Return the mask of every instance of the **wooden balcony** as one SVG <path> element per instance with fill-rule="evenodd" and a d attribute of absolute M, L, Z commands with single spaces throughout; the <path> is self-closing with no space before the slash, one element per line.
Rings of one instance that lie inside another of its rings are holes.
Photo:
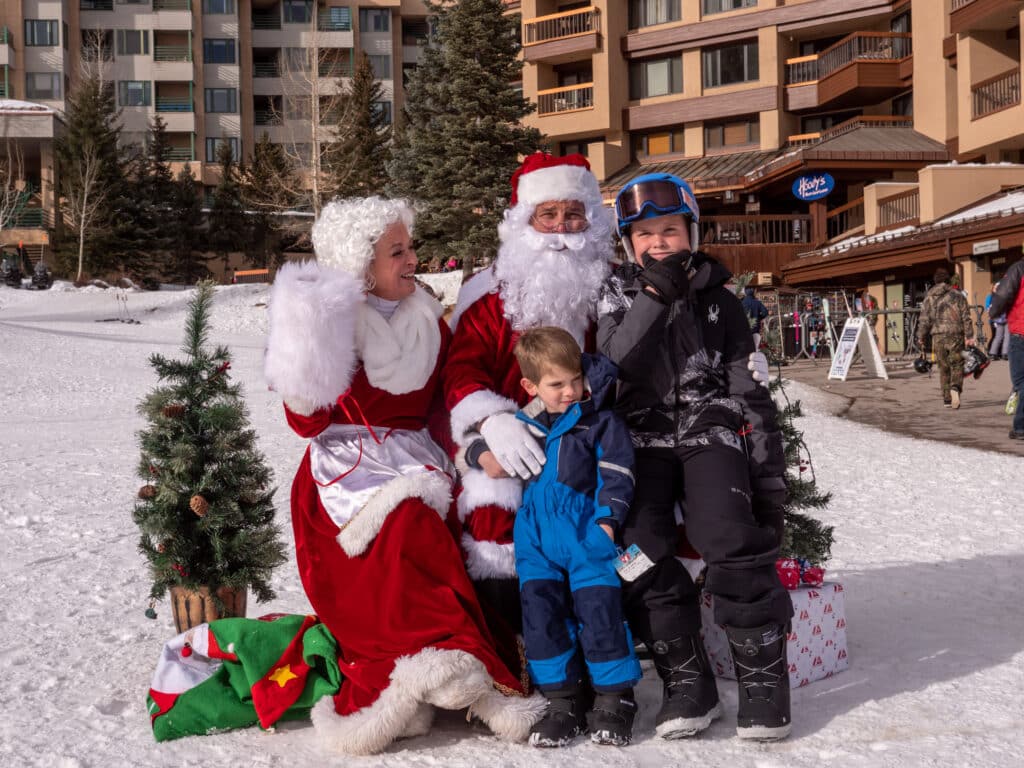
<path fill-rule="evenodd" d="M 600 16 L 597 8 L 589 7 L 538 17 L 523 22 L 523 58 L 527 62 L 545 61 L 551 63 L 558 63 L 571 60 L 598 50 L 600 43 Z"/>
<path fill-rule="evenodd" d="M 912 76 L 912 43 L 910 34 L 894 33 L 858 32 L 847 36 L 819 54 L 788 59 L 786 63 L 786 110 L 797 111 L 829 106 L 834 108 L 876 102 L 892 97 L 907 87 Z"/>
<path fill-rule="evenodd" d="M 701 219 L 701 248 L 720 261 L 734 273 L 750 271 L 780 273 L 782 265 L 794 259 L 799 253 L 811 250 L 811 217 L 807 215 L 787 215 L 715 216 L 708 215 Z"/>
<path fill-rule="evenodd" d="M 915 188 L 897 194 L 879 201 L 878 208 L 878 231 L 905 226 L 917 226 L 920 222 L 920 190 Z"/>
<path fill-rule="evenodd" d="M 828 212 L 826 216 L 826 230 L 829 241 L 850 237 L 863 234 L 865 221 L 864 210 L 864 198 L 860 197 Z"/>
<path fill-rule="evenodd" d="M 1010 70 L 972 85 L 972 121 L 1017 105 L 1021 104 L 1021 69 L 1019 65 Z"/>
<path fill-rule="evenodd" d="M 538 116 L 552 115 L 585 110 L 590 110 L 594 108 L 594 92 L 593 83 L 539 91 L 537 92 Z"/>
<path fill-rule="evenodd" d="M 998 31 L 1011 29 L 1018 25 L 1019 13 L 1024 7 L 1024 0 L 949 0 L 949 35 L 978 30 Z"/>

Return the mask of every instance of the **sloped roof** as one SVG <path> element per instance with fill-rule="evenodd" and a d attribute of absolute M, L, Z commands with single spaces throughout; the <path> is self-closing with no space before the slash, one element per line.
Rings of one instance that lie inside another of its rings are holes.
<path fill-rule="evenodd" d="M 602 192 L 607 196 L 613 196 L 630 180 L 640 175 L 658 173 L 666 173 L 673 174 L 688 181 L 696 188 L 720 180 L 726 184 L 732 179 L 735 185 L 742 184 L 742 176 L 784 153 L 781 149 L 775 151 L 758 151 L 734 153 L 643 164 L 635 163 L 629 165 L 605 181 L 601 186 Z"/>
<path fill-rule="evenodd" d="M 945 155 L 947 151 L 946 146 L 908 127 L 887 127 L 863 125 L 855 130 L 849 131 L 804 148 L 804 155 L 811 155 L 820 152 L 853 152 L 875 154 L 883 153 L 887 155 L 900 152 L 929 153 L 933 152 Z"/>

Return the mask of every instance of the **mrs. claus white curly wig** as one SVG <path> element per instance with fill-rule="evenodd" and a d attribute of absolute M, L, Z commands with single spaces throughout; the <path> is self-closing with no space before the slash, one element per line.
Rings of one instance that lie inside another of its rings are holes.
<path fill-rule="evenodd" d="M 336 199 L 324 206 L 311 231 L 312 242 L 318 262 L 323 266 L 348 272 L 367 283 L 367 289 L 372 288 L 367 279 L 369 266 L 373 259 L 373 247 L 390 226 L 399 220 L 404 223 L 411 237 L 413 232 L 414 212 L 408 203 L 401 199 L 388 200 L 378 196 L 371 196 L 366 198 Z"/>

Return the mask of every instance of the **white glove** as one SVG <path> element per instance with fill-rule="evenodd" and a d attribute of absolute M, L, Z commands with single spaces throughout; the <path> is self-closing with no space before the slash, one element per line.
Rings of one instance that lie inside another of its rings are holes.
<path fill-rule="evenodd" d="M 525 480 L 540 473 L 545 460 L 544 452 L 524 422 L 517 419 L 513 413 L 502 412 L 488 417 L 481 425 L 479 430 L 488 447 L 504 470 L 511 476 L 518 476 Z"/>
<path fill-rule="evenodd" d="M 756 382 L 765 387 L 769 387 L 770 373 L 769 365 L 765 355 L 760 352 L 755 352 L 750 354 L 748 361 L 748 368 L 752 373 L 752 377 Z"/>

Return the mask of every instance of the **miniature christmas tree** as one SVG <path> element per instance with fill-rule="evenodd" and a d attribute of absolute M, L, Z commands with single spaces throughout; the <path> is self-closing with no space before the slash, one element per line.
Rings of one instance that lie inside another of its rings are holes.
<path fill-rule="evenodd" d="M 238 384 L 230 383 L 230 361 L 227 347 L 208 348 L 207 341 L 214 286 L 202 282 L 189 306 L 182 362 L 155 353 L 149 359 L 161 382 L 137 406 L 150 425 L 139 433 L 141 452 L 138 473 L 147 482 L 140 490 L 133 516 L 142 533 L 139 547 L 149 562 L 153 585 L 149 596 L 155 601 L 176 585 L 194 591 L 206 586 L 213 595 L 220 587 L 243 591 L 250 587 L 261 602 L 276 597 L 268 582 L 273 569 L 285 561 L 285 549 L 274 521 L 272 474 L 256 444 Z"/>

